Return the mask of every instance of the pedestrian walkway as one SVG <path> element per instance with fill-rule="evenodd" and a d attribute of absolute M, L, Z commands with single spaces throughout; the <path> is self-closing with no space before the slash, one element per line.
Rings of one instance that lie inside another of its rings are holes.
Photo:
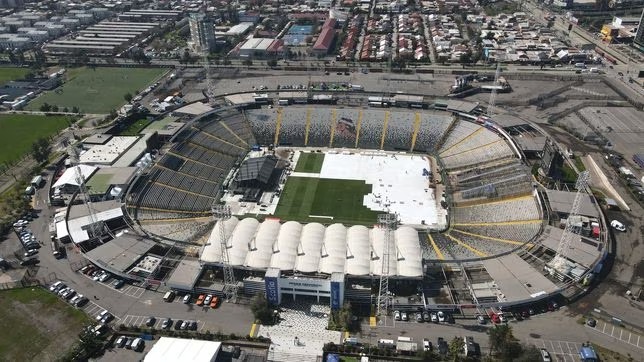
<path fill-rule="evenodd" d="M 311 303 L 288 302 L 283 304 L 279 323 L 272 326 L 259 326 L 258 336 L 270 338 L 272 342 L 269 353 L 269 360 L 276 361 L 316 361 L 322 350 L 324 344 L 330 342 L 338 344 L 341 342 L 341 332 L 327 330 L 330 307 Z"/>

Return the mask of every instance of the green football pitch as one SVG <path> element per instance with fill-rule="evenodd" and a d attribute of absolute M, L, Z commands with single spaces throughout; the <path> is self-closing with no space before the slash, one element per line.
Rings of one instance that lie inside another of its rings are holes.
<path fill-rule="evenodd" d="M 310 222 L 359 224 L 374 224 L 377 220 L 378 212 L 369 209 L 363 205 L 363 199 L 365 195 L 371 192 L 372 187 L 361 180 L 326 179 L 302 177 L 289 177 L 280 197 L 275 216 L 288 220 Z"/>
<path fill-rule="evenodd" d="M 26 114 L 1 114 L 0 119 L 0 158 L 0 163 L 12 163 L 18 160 L 31 150 L 33 144 L 39 137 L 50 137 L 71 124 L 72 120 L 66 116 L 46 116 Z"/>
<path fill-rule="evenodd" d="M 304 153 L 303 151 L 300 155 L 295 168 L 295 172 L 316 173 L 320 173 L 324 161 L 325 153 Z"/>
<path fill-rule="evenodd" d="M 124 96 L 127 92 L 134 95 L 136 91 L 140 91 L 147 87 L 148 85 L 167 71 L 167 69 L 159 68 L 128 68 L 100 67 L 90 68 L 70 68 L 65 75 L 66 81 L 62 86 L 53 91 L 47 92 L 37 98 L 28 105 L 27 109 L 37 111 L 45 103 L 56 105 L 60 108 L 66 107 L 70 110 L 74 107 L 78 107 L 82 113 L 91 113 L 104 114 L 108 113 L 113 109 L 117 110 L 125 103 Z"/>

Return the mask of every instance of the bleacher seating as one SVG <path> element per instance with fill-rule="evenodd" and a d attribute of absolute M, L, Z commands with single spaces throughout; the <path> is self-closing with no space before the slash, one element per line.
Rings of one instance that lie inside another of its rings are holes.
<path fill-rule="evenodd" d="M 529 242 L 540 232 L 541 223 L 532 222 L 534 223 L 523 223 L 508 225 L 478 226 L 464 225 L 455 227 L 455 230 L 460 231 L 464 231 L 470 233 L 489 237 L 515 241 L 520 242 Z"/>
<path fill-rule="evenodd" d="M 507 243 L 486 239 L 476 237 L 471 235 L 460 233 L 454 230 L 450 232 L 451 237 L 452 236 L 471 247 L 487 255 L 488 256 L 492 256 L 508 252 L 521 246 L 516 244 Z"/>
<path fill-rule="evenodd" d="M 540 218 L 539 208 L 533 197 L 529 196 L 510 200 L 476 205 L 472 206 L 456 207 L 452 208 L 452 223 L 456 224 L 463 223 L 482 223 L 503 222 L 521 220 L 534 220 Z"/>

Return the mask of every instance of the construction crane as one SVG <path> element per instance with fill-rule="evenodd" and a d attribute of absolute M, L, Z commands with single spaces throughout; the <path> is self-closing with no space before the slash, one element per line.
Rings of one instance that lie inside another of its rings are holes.
<path fill-rule="evenodd" d="M 497 63 L 493 87 L 490 95 L 489 104 L 487 110 L 487 116 L 489 117 L 493 117 L 495 105 L 497 90 L 500 74 L 500 63 Z"/>
<path fill-rule="evenodd" d="M 229 236 L 226 231 L 225 226 L 226 221 L 231 218 L 231 211 L 229 206 L 223 205 L 212 205 L 212 212 L 214 217 L 217 221 L 217 227 L 219 228 L 221 252 L 221 261 L 224 277 L 224 284 L 223 293 L 226 301 L 236 301 L 238 289 L 238 286 L 235 279 L 233 267 L 230 263 L 228 248 L 228 242 Z"/>
<path fill-rule="evenodd" d="M 579 214 L 580 206 L 582 198 L 586 195 L 586 190 L 589 179 L 589 171 L 583 171 L 578 176 L 576 184 L 577 191 L 569 214 L 566 223 L 563 233 L 557 248 L 555 256 L 546 268 L 550 273 L 552 275 L 557 275 L 561 280 L 570 275 L 571 266 L 568 261 L 567 256 L 570 249 L 570 244 L 575 238 L 579 238 L 579 235 L 575 231 L 575 227 L 573 224 L 572 219 Z"/>
<path fill-rule="evenodd" d="M 88 190 L 86 186 L 86 181 L 84 176 L 82 173 L 79 161 L 80 154 L 78 149 L 71 143 L 68 146 L 68 153 L 71 167 L 74 169 L 76 182 L 78 183 L 79 189 L 77 197 L 82 197 L 84 200 L 87 208 L 89 220 L 89 225 L 87 225 L 87 232 L 90 240 L 97 238 L 102 244 L 102 236 L 109 231 L 104 223 L 97 217 L 97 213 L 93 206 Z"/>
<path fill-rule="evenodd" d="M 397 224 L 397 218 L 395 214 L 389 213 L 378 215 L 378 225 L 381 230 L 383 230 L 384 235 L 382 255 L 380 255 L 381 263 L 381 273 L 379 283 L 379 292 L 377 300 L 377 316 L 382 317 L 386 315 L 393 304 L 393 297 L 389 290 L 390 264 L 391 256 L 390 249 L 393 243 L 394 236 L 393 234 Z"/>

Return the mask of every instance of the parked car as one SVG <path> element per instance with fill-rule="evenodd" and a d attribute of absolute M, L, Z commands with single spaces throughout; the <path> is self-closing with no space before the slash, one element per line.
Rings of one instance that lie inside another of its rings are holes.
<path fill-rule="evenodd" d="M 478 323 L 482 325 L 486 324 L 486 321 L 484 316 L 482 315 L 477 315 L 477 319 Z"/>
<path fill-rule="evenodd" d="M 449 349 L 448 346 L 447 342 L 441 337 L 440 336 L 437 340 L 437 347 L 440 354 L 445 355 L 447 354 Z"/>
<path fill-rule="evenodd" d="M 99 279 L 100 282 L 104 282 L 108 280 L 111 276 L 108 272 L 104 272 Z"/>
<path fill-rule="evenodd" d="M 190 303 L 191 297 L 191 295 L 190 294 L 186 294 L 183 298 L 182 300 L 184 304 L 186 304 Z"/>
<path fill-rule="evenodd" d="M 438 319 L 437 314 L 436 312 L 433 312 L 430 314 L 431 322 L 438 323 Z"/>
<path fill-rule="evenodd" d="M 121 279 L 116 279 L 112 284 L 112 285 L 115 289 L 119 289 L 125 285 L 125 281 Z"/>
<path fill-rule="evenodd" d="M 540 351 L 542 357 L 542 361 L 545 362 L 550 362 L 552 361 L 551 357 L 549 353 L 546 349 L 542 348 Z"/>
<path fill-rule="evenodd" d="M 586 322 L 586 325 L 590 326 L 588 327 L 593 327 L 593 329 L 596 325 L 596 320 L 592 318 L 588 318 Z"/>
<path fill-rule="evenodd" d="M 54 283 L 49 287 L 49 291 L 56 292 L 62 288 L 66 286 L 65 285 L 62 281 L 58 281 Z"/>
<path fill-rule="evenodd" d="M 166 318 L 162 323 L 161 328 L 164 329 L 168 329 L 172 326 L 173 322 L 171 318 Z"/>
<path fill-rule="evenodd" d="M 212 300 L 210 304 L 211 309 L 212 308 L 216 308 L 218 306 L 219 298 L 217 296 L 213 296 Z"/>
<path fill-rule="evenodd" d="M 40 263 L 40 260 L 37 258 L 30 258 L 20 262 L 20 265 L 23 266 L 29 266 L 36 265 Z"/>
<path fill-rule="evenodd" d="M 195 331 L 197 330 L 197 322 L 195 321 L 190 321 L 189 326 L 188 330 L 189 329 Z"/>
<path fill-rule="evenodd" d="M 190 321 L 186 320 L 184 321 L 183 321 L 180 328 L 181 330 L 185 330 L 188 329 L 189 323 L 189 322 Z"/>
<path fill-rule="evenodd" d="M 425 311 L 421 314 L 423 314 L 423 319 L 425 322 L 429 322 L 431 321 L 429 312 Z"/>
<path fill-rule="evenodd" d="M 38 253 L 38 250 L 36 249 L 29 249 L 28 251 L 24 253 L 24 257 L 27 258 L 28 258 Z"/>
<path fill-rule="evenodd" d="M 74 304 L 74 305 L 79 308 L 83 306 L 89 302 L 89 299 L 83 296 L 82 295 L 79 299 L 78 298 Z"/>
<path fill-rule="evenodd" d="M 177 320 L 174 325 L 174 329 L 176 330 L 180 330 L 183 323 L 183 320 Z"/>
<path fill-rule="evenodd" d="M 210 294 L 209 294 L 205 297 L 204 302 L 204 306 L 209 306 L 213 296 Z"/>
<path fill-rule="evenodd" d="M 395 321 L 399 321 L 401 320 L 401 316 L 400 311 L 394 311 L 394 319 Z"/>
<path fill-rule="evenodd" d="M 119 348 L 123 348 L 125 345 L 127 341 L 127 337 L 124 336 L 119 336 L 115 342 L 115 346 Z"/>
<path fill-rule="evenodd" d="M 626 231 L 626 226 L 617 220 L 612 220 L 611 223 L 611 227 L 619 231 L 624 232 Z"/>
<path fill-rule="evenodd" d="M 204 304 L 204 301 L 206 297 L 204 294 L 200 294 L 198 297 L 197 302 L 196 300 L 196 305 L 201 306 Z"/>
<path fill-rule="evenodd" d="M 401 312 L 401 320 L 403 321 L 407 321 L 409 320 L 407 312 Z"/>
<path fill-rule="evenodd" d="M 103 310 L 102 312 L 98 314 L 95 318 L 97 321 L 101 321 L 105 316 L 109 314 L 110 313 L 106 310 Z"/>
<path fill-rule="evenodd" d="M 153 316 L 149 316 L 145 323 L 146 326 L 150 327 L 154 325 L 156 321 L 156 318 Z"/>
<path fill-rule="evenodd" d="M 125 348 L 127 349 L 131 349 L 132 342 L 134 341 L 134 338 L 127 338 L 126 341 Z"/>
<path fill-rule="evenodd" d="M 438 311 L 437 315 L 438 321 L 442 323 L 446 321 L 445 313 L 442 311 Z"/>
<path fill-rule="evenodd" d="M 433 347 L 431 342 L 426 338 L 424 338 L 423 341 L 423 350 L 426 351 L 432 351 Z"/>

